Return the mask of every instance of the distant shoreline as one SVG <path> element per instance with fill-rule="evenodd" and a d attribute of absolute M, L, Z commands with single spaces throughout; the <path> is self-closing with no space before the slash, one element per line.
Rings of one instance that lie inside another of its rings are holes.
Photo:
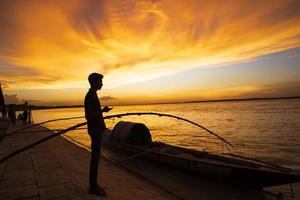
<path fill-rule="evenodd" d="M 300 99 L 300 96 L 295 96 L 291 97 L 281 97 L 263 98 L 254 98 L 236 99 L 226 99 L 208 100 L 197 100 L 193 101 L 177 102 L 173 102 L 153 103 L 135 104 L 117 105 L 110 105 L 113 106 L 124 106 L 143 105 L 151 105 L 170 104 L 189 103 L 205 103 L 222 102 L 226 102 L 245 101 L 258 101 L 273 100 L 296 99 Z M 83 105 L 79 105 L 59 106 L 38 106 L 32 105 L 32 110 L 52 109 L 71 108 L 78 108 L 83 107 Z"/>
<path fill-rule="evenodd" d="M 300 96 L 296 96 L 292 97 L 280 97 L 264 98 L 253 98 L 237 99 L 227 99 L 211 100 L 207 100 L 193 101 L 181 102 L 184 103 L 199 103 L 216 102 L 233 101 L 248 101 L 265 100 L 275 100 L 292 99 L 300 99 Z"/>

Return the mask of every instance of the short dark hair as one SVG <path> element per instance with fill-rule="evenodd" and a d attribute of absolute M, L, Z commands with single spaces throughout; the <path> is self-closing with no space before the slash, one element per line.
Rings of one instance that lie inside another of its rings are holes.
<path fill-rule="evenodd" d="M 98 73 L 91 73 L 88 78 L 88 80 L 91 85 L 96 82 L 99 81 L 101 81 L 103 79 L 103 75 Z"/>

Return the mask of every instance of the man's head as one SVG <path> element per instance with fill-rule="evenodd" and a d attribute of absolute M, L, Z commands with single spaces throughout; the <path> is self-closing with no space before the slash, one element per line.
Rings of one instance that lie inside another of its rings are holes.
<path fill-rule="evenodd" d="M 89 75 L 88 80 L 92 89 L 100 90 L 101 89 L 103 84 L 102 83 L 103 75 L 98 73 L 93 73 Z"/>

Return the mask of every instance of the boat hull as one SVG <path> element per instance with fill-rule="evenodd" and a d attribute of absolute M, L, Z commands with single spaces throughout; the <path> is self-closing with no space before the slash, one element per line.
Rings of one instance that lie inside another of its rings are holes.
<path fill-rule="evenodd" d="M 174 146 L 165 144 L 155 145 L 134 146 L 125 144 L 117 140 L 113 139 L 109 133 L 105 133 L 103 140 L 103 147 L 114 154 L 125 154 L 129 157 L 133 155 L 142 154 L 139 158 L 147 159 L 157 163 L 184 170 L 193 174 L 224 182 L 235 184 L 241 186 L 256 188 L 260 188 L 286 184 L 296 182 L 300 182 L 300 174 L 296 172 L 286 170 L 286 168 L 279 169 L 254 162 L 246 161 L 241 159 L 231 158 L 225 156 L 207 153 Z"/>

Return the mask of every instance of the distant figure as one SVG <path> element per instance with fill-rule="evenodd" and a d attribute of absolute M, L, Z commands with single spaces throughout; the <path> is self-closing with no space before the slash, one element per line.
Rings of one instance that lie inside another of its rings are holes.
<path fill-rule="evenodd" d="M 5 113 L 6 115 L 5 108 L 5 101 L 1 85 L 1 82 L 0 85 L 0 106 L 2 114 L 2 117 L 5 118 Z"/>
<path fill-rule="evenodd" d="M 25 102 L 23 109 L 23 125 L 26 125 L 27 124 L 29 109 L 28 102 Z"/>
<path fill-rule="evenodd" d="M 11 125 L 14 126 L 16 125 L 16 118 L 15 105 L 14 104 L 10 104 L 9 107 L 8 115 Z"/>
<path fill-rule="evenodd" d="M 19 113 L 17 118 L 18 120 L 22 120 L 23 122 L 23 113 Z"/>
<path fill-rule="evenodd" d="M 2 115 L 2 118 L 5 118 L 6 116 L 6 112 L 5 101 L 4 96 L 2 91 L 1 82 L 0 85 L 0 107 Z"/>
<path fill-rule="evenodd" d="M 1 108 L 2 118 L 6 118 L 6 108 L 4 104 Z"/>
<path fill-rule="evenodd" d="M 31 106 L 30 104 L 28 107 L 28 124 L 30 124 L 34 123 L 33 120 L 32 113 L 31 109 L 32 111 Z"/>
<path fill-rule="evenodd" d="M 90 88 L 86 95 L 84 100 L 85 116 L 87 123 L 88 129 L 88 133 L 91 139 L 91 154 L 90 167 L 89 178 L 90 188 L 89 192 L 96 195 L 101 196 L 106 196 L 105 190 L 97 183 L 98 171 L 98 167 L 101 154 L 101 147 L 102 135 L 106 128 L 102 113 L 110 111 L 112 109 L 106 106 L 101 110 L 101 105 L 99 99 L 97 95 L 97 91 L 101 89 L 103 85 L 102 83 L 103 75 L 97 73 L 93 73 L 89 75 L 88 80 L 90 84 Z"/>

